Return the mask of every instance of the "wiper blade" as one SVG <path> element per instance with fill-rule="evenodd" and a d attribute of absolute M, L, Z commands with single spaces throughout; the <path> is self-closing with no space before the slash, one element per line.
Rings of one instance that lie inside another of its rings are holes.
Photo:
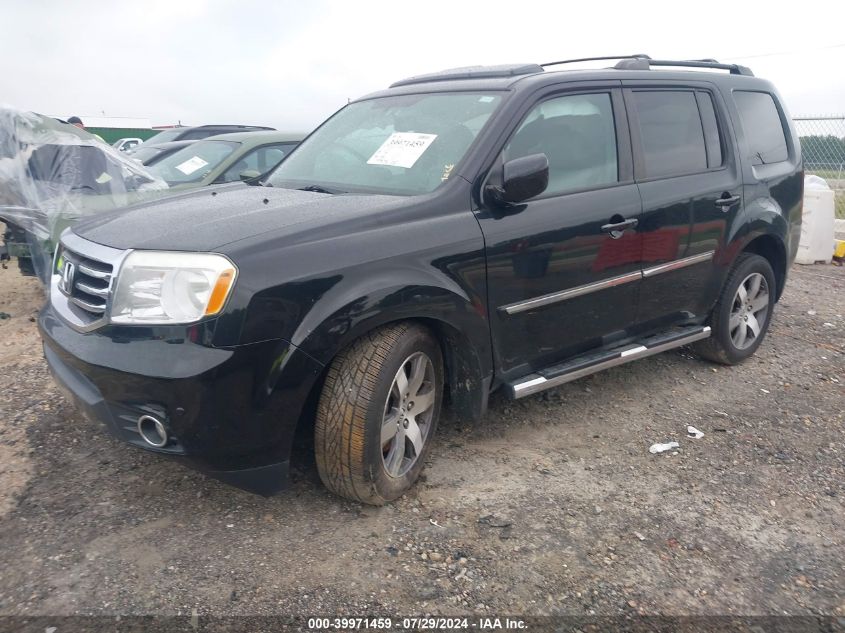
<path fill-rule="evenodd" d="M 303 191 L 315 192 L 336 195 L 344 192 L 334 189 L 330 189 L 320 185 L 313 184 L 303 187 L 297 189 Z"/>

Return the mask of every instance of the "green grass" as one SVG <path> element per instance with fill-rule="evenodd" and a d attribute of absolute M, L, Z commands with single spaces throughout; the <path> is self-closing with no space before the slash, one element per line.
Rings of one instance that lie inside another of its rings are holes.
<path fill-rule="evenodd" d="M 845 191 L 837 190 L 835 197 L 835 217 L 838 219 L 845 219 Z"/>

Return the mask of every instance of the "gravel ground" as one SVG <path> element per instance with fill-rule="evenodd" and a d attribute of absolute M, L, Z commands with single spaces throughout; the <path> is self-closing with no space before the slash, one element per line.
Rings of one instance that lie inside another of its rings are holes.
<path fill-rule="evenodd" d="M 0 421 L 0 615 L 79 614 L 412 614 L 731 615 L 845 615 L 845 267 L 794 267 L 768 338 L 756 356 L 738 368 L 715 366 L 682 349 L 614 369 L 516 403 L 494 396 L 487 419 L 475 426 L 447 414 L 422 480 L 406 497 L 385 508 L 366 507 L 331 496 L 318 483 L 311 455 L 302 451 L 292 490 L 268 500 L 234 489 L 155 456 L 124 446 L 78 415 L 54 387 L 41 354 L 33 316 L 44 298 L 38 285 L 12 268 L 0 271 L 0 310 L 12 316 L 0 321 L 0 362 L 3 368 Z M 650 444 L 677 439 L 681 450 L 652 456 Z M 688 423 L 705 432 L 700 440 L 685 437 Z"/>

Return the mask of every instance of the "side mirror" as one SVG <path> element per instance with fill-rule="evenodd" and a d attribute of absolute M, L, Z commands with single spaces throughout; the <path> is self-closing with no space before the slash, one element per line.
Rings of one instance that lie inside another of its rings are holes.
<path fill-rule="evenodd" d="M 487 190 L 494 200 L 502 204 L 508 205 L 525 201 L 545 191 L 548 185 L 549 175 L 549 165 L 547 155 L 540 153 L 514 159 L 504 163 L 503 170 L 502 186 L 488 186 Z"/>
<path fill-rule="evenodd" d="M 258 170 L 248 169 L 240 172 L 239 177 L 241 181 L 251 180 L 260 176 L 262 174 Z"/>

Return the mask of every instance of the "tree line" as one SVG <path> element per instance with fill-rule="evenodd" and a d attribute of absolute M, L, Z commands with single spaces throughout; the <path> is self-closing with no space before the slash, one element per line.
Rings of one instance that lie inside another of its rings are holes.
<path fill-rule="evenodd" d="M 812 135 L 800 137 L 801 148 L 804 161 L 807 164 L 840 164 L 845 163 L 845 138 L 840 138 L 833 135 Z"/>

